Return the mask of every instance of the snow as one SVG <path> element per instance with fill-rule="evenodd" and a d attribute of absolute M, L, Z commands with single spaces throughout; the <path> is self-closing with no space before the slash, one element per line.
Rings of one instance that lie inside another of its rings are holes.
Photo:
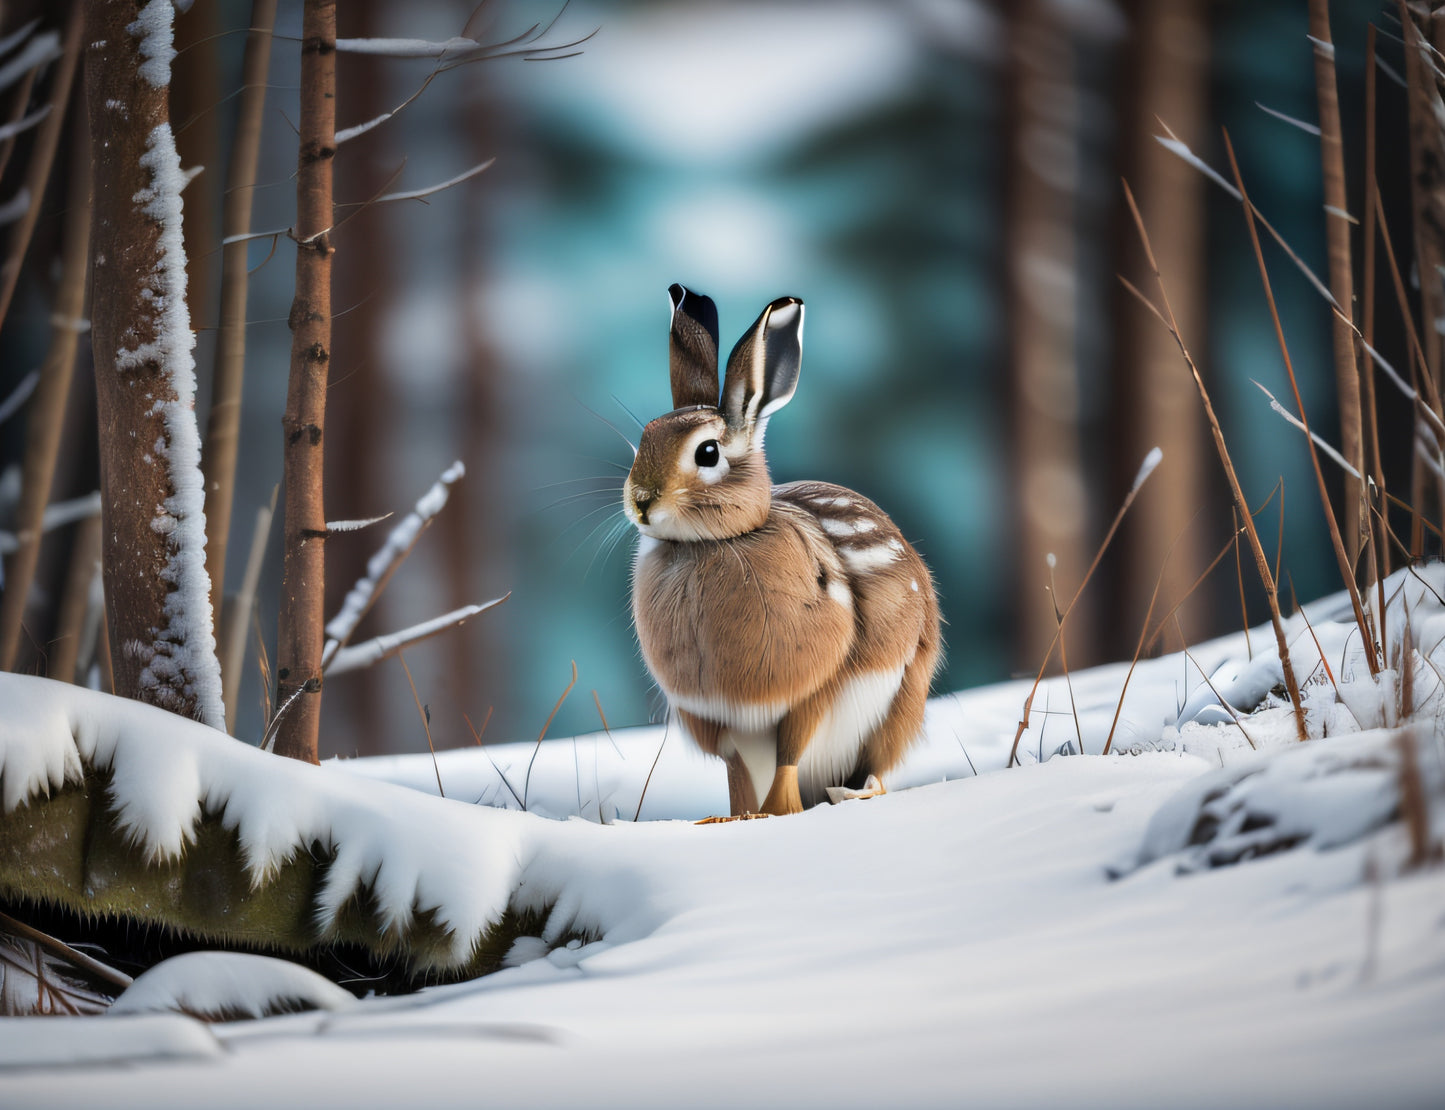
<path fill-rule="evenodd" d="M 170 80 L 171 64 L 177 54 L 173 46 L 173 27 L 174 5 L 172 0 L 150 0 L 140 11 L 137 19 L 126 27 L 129 34 L 140 39 L 139 52 L 144 60 L 138 67 L 140 76 L 153 87 L 168 87 Z"/>
<path fill-rule="evenodd" d="M 328 638 L 323 657 L 323 666 L 329 665 L 334 655 L 348 640 L 373 603 L 377 592 L 409 551 L 421 533 L 445 506 L 450 494 L 450 487 L 465 475 L 465 465 L 459 460 L 453 463 L 418 501 L 413 509 L 396 525 L 383 544 L 368 560 L 366 574 L 349 589 L 340 609 L 327 625 L 325 631 Z"/>
<path fill-rule="evenodd" d="M 343 1010 L 356 1003 L 354 996 L 313 971 L 292 962 L 253 954 L 233 952 L 191 952 L 165 960 L 141 975 L 118 997 L 106 1013 L 108 1017 L 174 1011 L 205 1017 L 259 1017 L 301 1009 Z"/>
<path fill-rule="evenodd" d="M 152 129 L 140 164 L 151 173 L 151 184 L 133 198 L 160 228 L 156 267 L 149 297 L 154 339 L 117 353 L 116 363 L 122 369 L 157 361 L 174 396 L 155 402 L 166 426 L 166 440 L 157 444 L 157 452 L 167 464 L 171 491 L 152 522 L 152 528 L 167 538 L 168 558 L 162 577 L 171 586 L 165 606 L 166 626 L 151 644 L 139 645 L 146 658 L 140 680 L 143 687 L 160 692 L 179 687 L 195 702 L 198 718 L 216 728 L 224 725 L 220 670 L 215 651 L 209 577 L 205 565 L 204 483 L 200 467 L 201 447 L 195 412 L 195 341 L 186 300 L 186 257 L 182 240 L 182 190 L 188 178 L 181 168 L 170 125 L 164 122 Z M 151 29 L 158 4 L 163 7 L 168 28 L 171 8 L 166 0 L 151 0 L 138 22 Z"/>
<path fill-rule="evenodd" d="M 46 31 L 29 38 L 18 53 L 0 66 L 0 92 L 4 91 L 21 79 L 26 73 L 59 57 L 61 53 L 59 34 L 53 31 Z M 7 47 L 11 40 L 7 39 Z"/>
<path fill-rule="evenodd" d="M 304 765 L 266 756 L 190 721 L 41 679 L 0 675 L 0 780 L 6 807 L 91 765 L 114 767 L 122 823 L 163 856 L 180 851 L 199 803 L 224 816 L 257 879 L 313 837 L 337 853 L 327 901 L 372 881 L 378 903 L 395 918 L 431 906 L 464 937 L 504 905 L 544 912 L 545 926 L 514 944 L 506 969 L 482 979 L 399 997 L 363 999 L 340 1010 L 203 1026 L 187 1018 L 113 1016 L 84 1023 L 6 1021 L 0 1040 L 0 1105 L 246 1106 L 325 1099 L 327 1104 L 729 1106 L 745 1105 L 1412 1106 L 1437 1100 L 1445 997 L 1445 868 L 1403 869 L 1407 840 L 1398 821 L 1400 732 L 1354 732 L 1356 717 L 1385 722 L 1400 683 L 1370 681 L 1343 596 L 1307 610 L 1346 702 L 1337 702 L 1300 615 L 1286 621 L 1309 706 L 1311 742 L 1302 745 L 1269 690 L 1277 661 L 1233 636 L 1138 665 L 1128 689 L 1114 755 L 1050 756 L 1080 746 L 1062 680 L 1040 688 L 1020 767 L 1004 770 L 1029 682 L 1014 682 L 933 700 L 924 741 L 888 780 L 889 794 L 785 818 L 703 826 L 681 821 L 726 807 L 724 774 L 666 726 L 437 756 L 447 800 L 438 798 L 430 756 Z M 1398 661 L 1407 607 L 1415 645 L 1414 731 L 1428 797 L 1445 800 L 1440 752 L 1442 568 L 1397 573 L 1388 583 L 1390 660 Z M 1128 668 L 1115 665 L 1071 676 L 1084 750 L 1100 751 Z M 1233 723 L 1203 724 L 1202 666 L 1227 697 L 1254 702 L 1251 749 Z M 519 793 L 534 751 L 528 814 L 471 803 L 515 804 L 492 759 Z M 228 988 L 203 972 L 197 980 L 218 1000 Z M 643 822 L 630 820 L 649 774 Z"/>

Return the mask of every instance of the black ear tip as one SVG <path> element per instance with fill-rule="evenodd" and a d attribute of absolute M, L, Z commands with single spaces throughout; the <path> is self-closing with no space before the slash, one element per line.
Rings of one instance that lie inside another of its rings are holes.
<path fill-rule="evenodd" d="M 676 311 L 682 304 L 688 292 L 685 287 L 678 283 L 674 283 L 668 287 L 668 293 L 671 303 L 673 311 Z"/>

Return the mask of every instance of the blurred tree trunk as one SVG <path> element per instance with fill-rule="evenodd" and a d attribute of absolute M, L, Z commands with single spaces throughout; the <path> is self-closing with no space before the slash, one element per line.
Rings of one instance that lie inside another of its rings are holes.
<path fill-rule="evenodd" d="M 1068 604 L 1093 554 L 1087 547 L 1091 516 L 1081 465 L 1078 422 L 1080 409 L 1076 340 L 1075 194 L 1079 164 L 1075 123 L 1080 108 L 1070 38 L 1053 5 L 1043 0 L 1021 0 L 1007 7 L 1005 208 L 1005 252 L 1013 442 L 1014 503 L 1017 515 L 1018 663 L 1035 668 L 1045 656 L 1057 627 L 1048 556 L 1057 560 L 1052 573 L 1060 613 Z M 1087 598 L 1069 619 L 1068 643 L 1077 645 L 1070 667 L 1085 663 L 1094 636 Z"/>
<path fill-rule="evenodd" d="M 501 412 L 506 399 L 501 380 L 502 367 L 491 341 L 484 304 L 494 244 L 487 208 L 492 183 L 483 178 L 475 200 L 469 198 L 465 228 L 467 270 L 460 283 L 464 299 L 458 308 L 467 333 L 463 363 L 464 429 L 460 435 L 469 481 L 438 522 L 449 577 L 448 596 L 457 599 L 497 596 L 514 581 L 507 557 L 513 546 L 500 481 L 507 429 Z M 452 686 L 462 699 L 464 712 L 479 726 L 497 691 L 511 689 L 505 613 L 497 613 L 500 619 L 472 621 L 449 640 Z M 486 66 L 480 66 L 469 85 L 464 115 L 472 152 L 467 161 L 475 165 L 497 154 L 496 94 Z"/>
<path fill-rule="evenodd" d="M 404 492 L 393 477 L 404 446 L 397 443 L 396 401 L 384 363 L 384 326 L 395 304 L 395 280 L 399 271 L 388 235 L 390 205 L 359 211 L 339 234 L 348 261 L 335 275 L 335 301 L 343 315 L 332 339 L 336 370 L 330 396 L 331 449 L 328 453 L 327 495 L 334 519 L 368 518 L 405 507 Z M 334 755 L 385 755 L 385 684 L 365 671 L 356 677 L 337 679 L 346 684 L 345 696 L 328 709 L 328 730 L 345 737 L 345 747 Z M 405 136 L 405 115 L 347 142 L 341 150 L 345 196 L 363 198 L 380 192 L 403 159 L 394 153 L 396 135 Z M 371 120 L 397 106 L 389 98 L 388 61 L 379 55 L 350 55 L 338 77 L 340 101 L 347 106 L 345 123 Z M 394 520 L 363 532 L 339 537 L 329 550 L 329 614 L 334 612 Z M 382 37 L 383 0 L 353 0 L 345 9 L 347 37 Z M 391 593 L 384 591 L 366 620 L 390 630 Z"/>
<path fill-rule="evenodd" d="M 336 8 L 334 0 L 305 0 L 302 25 L 300 138 L 297 178 L 297 210 L 294 232 L 297 243 L 296 288 L 289 320 L 293 335 L 287 402 L 283 418 L 285 511 L 283 540 L 284 564 L 279 618 L 276 711 L 283 714 L 275 746 L 276 753 L 316 763 L 322 688 L 321 662 L 325 619 L 324 569 L 326 522 L 323 501 L 324 426 L 331 340 L 332 172 L 335 153 L 335 70 Z"/>
<path fill-rule="evenodd" d="M 134 3 L 86 0 L 86 86 L 93 154 L 93 298 L 91 318 L 99 419 L 105 584 L 116 692 L 224 727 L 207 594 L 195 588 L 203 576 L 200 487 L 198 460 L 186 471 L 187 429 L 184 392 L 193 384 L 183 251 L 176 240 L 181 175 L 168 124 L 167 65 L 155 57 L 143 59 Z"/>
<path fill-rule="evenodd" d="M 1205 566 L 1205 549 L 1217 545 L 1210 527 L 1217 519 L 1200 509 L 1209 503 L 1211 451 L 1198 396 L 1170 334 L 1116 282 L 1116 429 L 1115 487 L 1127 488 L 1146 453 L 1157 444 L 1165 455 L 1121 537 L 1123 562 L 1117 621 L 1109 644 L 1113 657 L 1130 655 L 1161 569 L 1165 567 L 1155 621 L 1188 590 Z M 1196 151 L 1208 141 L 1208 35 L 1203 0 L 1131 0 L 1127 10 L 1132 32 L 1124 57 L 1120 109 L 1122 175 L 1129 181 L 1149 233 L 1181 331 L 1196 358 L 1203 364 L 1205 273 L 1205 180 L 1197 171 L 1159 145 L 1160 120 Z M 1115 243 L 1117 270 L 1142 290 L 1152 289 L 1153 278 L 1120 195 Z M 1178 612 L 1189 643 L 1210 631 L 1208 594 L 1196 594 Z M 1170 546 L 1187 527 L 1192 531 L 1168 554 Z"/>

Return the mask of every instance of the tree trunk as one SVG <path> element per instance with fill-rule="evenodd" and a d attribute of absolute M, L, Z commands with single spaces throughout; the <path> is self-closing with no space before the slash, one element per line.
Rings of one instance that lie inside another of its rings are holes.
<path fill-rule="evenodd" d="M 92 332 L 100 441 L 105 583 L 116 692 L 223 728 L 223 713 L 204 563 L 204 520 L 194 399 L 193 335 L 186 305 L 185 257 L 181 241 L 181 172 L 167 115 L 169 6 L 152 2 L 138 14 L 134 3 L 86 0 L 86 83 L 93 148 L 94 211 Z"/>
<path fill-rule="evenodd" d="M 1078 95 L 1069 34 L 1046 3 L 1027 0 L 1009 8 L 1006 249 L 1014 442 L 1015 505 L 1018 516 L 1019 662 L 1035 667 L 1052 645 L 1057 625 L 1056 613 L 1067 607 L 1087 565 L 1086 535 L 1091 518 L 1082 474 L 1078 424 L 1080 401 L 1075 349 L 1076 325 L 1075 191 L 1078 168 L 1077 138 L 1068 122 Z M 1082 650 L 1069 665 L 1082 663 L 1083 646 L 1093 641 L 1087 600 L 1072 615 L 1068 629 Z M 1053 582 L 1056 598 L 1045 588 Z"/>
<path fill-rule="evenodd" d="M 331 277 L 332 169 L 335 152 L 335 0 L 306 0 L 303 14 L 300 131 L 297 183 L 297 258 L 296 291 L 290 316 L 293 339 L 287 403 L 283 418 L 285 522 L 283 579 L 279 620 L 276 712 L 284 713 L 275 748 L 278 753 L 316 763 L 320 715 L 324 621 L 324 576 L 323 437 L 331 336 Z"/>
<path fill-rule="evenodd" d="M 1147 524 L 1126 529 L 1122 536 L 1124 570 L 1119 580 L 1120 619 L 1113 631 L 1110 657 L 1128 656 L 1162 570 L 1160 613 L 1184 596 L 1204 568 L 1204 550 L 1216 519 L 1200 512 L 1215 491 L 1210 479 L 1207 432 L 1190 377 L 1173 372 L 1179 356 L 1171 335 L 1145 314 L 1122 286 L 1115 282 L 1117 354 L 1116 488 L 1127 488 L 1148 451 L 1156 445 L 1164 448 L 1164 461 L 1141 496 L 1137 510 Z M 1133 0 L 1127 11 L 1134 35 L 1124 56 L 1121 119 L 1125 136 L 1122 173 L 1134 192 L 1168 286 L 1179 327 L 1199 362 L 1205 329 L 1205 178 L 1156 142 L 1160 119 L 1196 151 L 1208 139 L 1208 34 L 1201 0 Z M 1153 279 L 1120 195 L 1118 233 L 1114 236 L 1118 270 L 1141 289 L 1152 288 Z M 1208 598 L 1200 593 L 1182 605 L 1178 614 L 1188 643 L 1213 632 Z M 1176 545 L 1175 539 L 1192 525 L 1195 531 Z"/>

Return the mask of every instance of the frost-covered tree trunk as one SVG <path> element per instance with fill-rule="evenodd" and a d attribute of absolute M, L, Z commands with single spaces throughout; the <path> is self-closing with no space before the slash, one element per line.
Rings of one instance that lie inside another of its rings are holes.
<path fill-rule="evenodd" d="M 203 493 L 194 405 L 194 339 L 186 303 L 186 268 L 181 225 L 181 190 L 185 182 L 168 119 L 173 7 L 169 1 L 86 0 L 86 78 L 94 189 L 92 329 L 100 438 L 104 577 L 116 692 L 222 727 L 224 718 L 204 556 Z"/>
<path fill-rule="evenodd" d="M 321 670 L 324 629 L 324 582 L 323 433 L 331 338 L 331 280 L 332 169 L 335 152 L 335 0 L 305 0 L 302 34 L 302 76 L 295 235 L 297 242 L 296 291 L 289 319 L 293 334 L 289 387 L 284 418 L 284 564 L 278 635 L 277 711 L 284 714 L 275 746 L 276 752 L 316 763 L 321 701 Z"/>

